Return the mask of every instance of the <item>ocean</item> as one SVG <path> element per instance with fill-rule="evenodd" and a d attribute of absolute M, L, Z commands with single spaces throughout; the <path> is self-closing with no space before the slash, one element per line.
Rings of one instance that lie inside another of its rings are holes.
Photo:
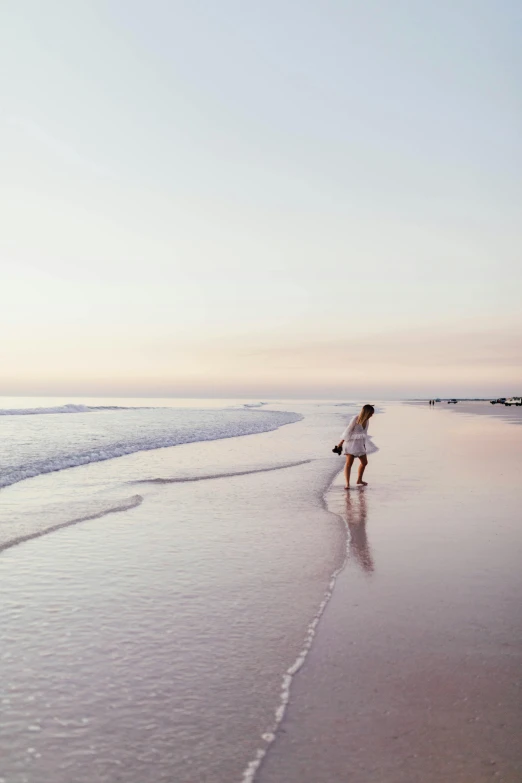
<path fill-rule="evenodd" d="M 270 431 L 299 420 L 301 415 L 295 413 L 263 410 L 262 404 L 215 401 L 181 401 L 182 405 L 159 400 L 95 400 L 84 403 L 61 403 L 55 400 L 22 400 L 0 399 L 0 489 L 24 482 L 15 492 L 4 493 L 3 512 L 7 517 L 0 525 L 0 549 L 8 547 L 19 540 L 80 518 L 98 516 L 141 503 L 141 496 L 129 492 L 135 481 L 157 478 L 150 473 L 156 462 L 130 459 L 116 462 L 116 458 L 185 444 L 230 438 Z M 184 468 L 177 479 L 191 479 L 190 471 Z M 84 465 L 88 470 L 63 472 Z M 98 463 L 111 461 L 110 466 L 99 467 Z"/>
<path fill-rule="evenodd" d="M 282 718 L 292 676 L 301 665 L 335 573 L 345 560 L 346 536 L 342 520 L 326 509 L 324 495 L 342 461 L 330 451 L 358 403 L 322 402 L 270 403 L 240 400 L 34 400 L 0 399 L 1 570 L 4 599 L 0 617 L 3 631 L 2 774 L 8 783 L 63 783 L 159 780 L 191 781 L 251 779 Z"/>

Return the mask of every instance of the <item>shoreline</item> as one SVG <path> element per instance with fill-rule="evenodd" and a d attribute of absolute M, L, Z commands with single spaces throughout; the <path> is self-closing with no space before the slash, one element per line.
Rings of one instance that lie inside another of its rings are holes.
<path fill-rule="evenodd" d="M 140 507 L 64 530 L 4 553 L 6 676 L 13 685 L 2 747 L 13 783 L 22 783 L 15 764 L 22 764 L 29 783 L 87 781 L 93 774 L 81 748 L 95 748 L 97 769 L 106 776 L 115 762 L 136 783 L 146 774 L 187 783 L 210 774 L 218 782 L 259 783 L 325 783 L 350 777 L 350 783 L 401 783 L 410 780 L 487 783 L 474 759 L 484 747 L 507 783 L 519 783 L 519 768 L 499 723 L 520 728 L 511 667 L 521 660 L 513 633 L 522 540 L 516 515 L 522 499 L 517 479 L 522 462 L 519 429 L 501 426 L 488 416 L 442 416 L 439 410 L 393 403 L 375 420 L 375 436 L 381 452 L 370 458 L 368 487 L 345 492 L 342 486 L 343 459 L 324 449 L 349 414 L 332 409 L 326 418 L 311 410 L 296 426 L 245 438 L 207 442 L 128 457 L 112 466 L 121 479 L 145 473 L 149 486 Z M 478 445 L 486 439 L 494 453 L 498 478 L 491 487 Z M 72 747 L 59 752 L 51 717 L 61 720 Z M 106 475 L 108 462 L 93 465 L 89 476 Z M 67 721 L 81 714 L 89 721 L 79 729 Z M 113 716 L 110 743 L 104 728 L 107 713 Z M 25 736 L 28 725 L 41 727 L 37 735 Z M 18 614 L 17 606 L 30 606 L 28 618 Z M 41 661 L 45 661 L 45 682 L 39 684 Z M 28 742 L 39 756 L 25 757 Z M 71 687 L 62 693 L 64 671 Z"/>
<path fill-rule="evenodd" d="M 426 410 L 415 410 L 415 421 L 429 430 L 430 450 L 419 444 L 403 446 L 400 456 L 411 468 L 409 477 L 397 475 L 396 465 L 375 463 L 375 479 L 367 489 L 345 494 L 335 478 L 328 494 L 330 510 L 344 518 L 348 530 L 347 557 L 305 663 L 294 682 L 292 696 L 282 728 L 256 779 L 260 783 L 322 783 L 349 778 L 352 783 L 403 783 L 408 780 L 487 783 L 494 775 L 507 783 L 522 780 L 522 766 L 516 738 L 522 728 L 522 717 L 516 684 L 522 659 L 520 637 L 514 630 L 520 619 L 517 598 L 520 582 L 517 552 L 522 551 L 522 539 L 516 519 L 522 493 L 515 480 L 522 465 L 522 451 L 517 427 L 496 428 L 490 416 L 434 417 Z M 484 463 L 473 464 L 476 445 L 484 436 L 504 446 L 502 476 L 491 492 L 482 477 Z M 437 455 L 452 442 L 455 456 L 448 467 L 450 482 L 436 471 Z M 489 544 L 491 502 L 495 509 L 495 545 Z M 380 436 L 381 456 L 387 458 L 386 437 Z M 389 444 L 396 442 L 392 426 L 388 427 Z M 473 470 L 461 462 L 464 449 Z M 513 655 L 506 659 L 505 644 Z M 409 447 L 419 452 L 408 456 Z"/>
<path fill-rule="evenodd" d="M 438 410 L 451 411 L 455 413 L 487 416 L 512 422 L 518 424 L 522 424 L 522 406 L 506 406 L 499 404 L 493 405 L 488 401 L 460 401 L 456 404 L 449 404 L 445 402 L 437 403 L 433 406 L 429 406 L 427 401 L 404 401 L 403 404 L 418 407 L 426 407 L 432 410 Z"/>
<path fill-rule="evenodd" d="M 301 671 L 311 650 L 316 636 L 320 631 L 321 620 L 332 598 L 338 578 L 347 565 L 349 550 L 349 529 L 343 516 L 330 508 L 327 499 L 331 489 L 342 470 L 342 465 L 332 476 L 326 487 L 318 496 L 324 511 L 336 517 L 345 536 L 344 555 L 341 563 L 331 574 L 320 603 L 314 616 L 308 625 L 301 649 L 294 662 L 284 673 L 281 686 L 280 701 L 275 710 L 273 722 L 261 736 L 264 744 L 257 749 L 255 756 L 247 764 L 243 772 L 240 783 L 256 783 L 260 772 L 267 757 L 273 745 L 277 742 L 279 733 L 282 727 L 292 695 L 292 689 L 296 675 Z"/>

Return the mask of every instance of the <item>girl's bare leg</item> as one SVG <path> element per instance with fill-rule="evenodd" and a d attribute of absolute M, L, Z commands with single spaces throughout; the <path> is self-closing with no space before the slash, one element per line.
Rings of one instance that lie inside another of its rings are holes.
<path fill-rule="evenodd" d="M 346 455 L 346 461 L 344 470 L 345 482 L 345 489 L 348 489 L 350 484 L 350 478 L 351 468 L 355 459 L 353 455 Z"/>
<path fill-rule="evenodd" d="M 360 459 L 360 463 L 358 471 L 358 475 L 357 484 L 366 486 L 367 482 L 363 481 L 362 478 L 366 467 L 368 463 L 367 455 L 363 455 L 358 459 Z"/>

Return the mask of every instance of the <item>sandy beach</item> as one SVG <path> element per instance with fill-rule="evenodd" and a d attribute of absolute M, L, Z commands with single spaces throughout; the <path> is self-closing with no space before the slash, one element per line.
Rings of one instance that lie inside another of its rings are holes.
<path fill-rule="evenodd" d="M 7 507 L 45 492 L 68 496 L 75 490 L 109 482 L 143 498 L 136 508 L 79 523 L 10 548 L 0 555 L 2 582 L 3 674 L 1 750 L 4 783 L 140 783 L 144 781 L 297 783 L 518 782 L 522 779 L 520 674 L 522 661 L 520 608 L 522 539 L 520 523 L 522 448 L 519 428 L 499 417 L 462 415 L 422 406 L 382 403 L 371 425 L 380 452 L 370 460 L 367 488 L 345 492 L 338 472 L 343 462 L 329 451 L 351 413 L 351 407 L 319 403 L 290 404 L 304 419 L 275 431 L 136 454 L 39 477 L 1 491 Z"/>
<path fill-rule="evenodd" d="M 382 418 L 380 438 L 384 452 L 371 473 L 372 487 L 346 495 L 337 480 L 328 495 L 329 508 L 345 518 L 350 534 L 347 565 L 339 577 L 310 655 L 295 683 L 286 722 L 258 780 L 262 783 L 336 781 L 355 783 L 401 783 L 408 781 L 467 783 L 494 781 L 517 783 L 522 779 L 521 729 L 522 612 L 520 608 L 522 536 L 520 525 L 522 449 L 519 429 L 497 417 L 448 415 L 446 410 L 402 406 Z"/>
<path fill-rule="evenodd" d="M 502 419 L 517 424 L 522 424 L 522 407 L 516 406 L 506 406 L 502 404 L 492 404 L 487 401 L 460 401 L 456 404 L 449 404 L 446 402 L 436 403 L 434 409 L 465 414 L 488 416 Z M 428 401 L 409 402 L 406 404 L 430 408 Z"/>

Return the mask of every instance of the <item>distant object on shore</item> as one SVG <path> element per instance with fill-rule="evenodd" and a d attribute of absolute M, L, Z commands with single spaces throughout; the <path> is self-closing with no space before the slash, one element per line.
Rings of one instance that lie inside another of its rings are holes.
<path fill-rule="evenodd" d="M 486 403 L 488 402 L 493 405 L 500 404 L 508 407 L 513 406 L 517 406 L 522 407 L 522 396 L 514 396 L 510 397 L 502 397 L 494 399 L 482 398 L 433 398 L 429 400 L 423 399 L 415 399 L 405 400 L 406 402 L 423 403 L 427 401 L 430 405 L 434 405 L 437 403 L 444 403 L 451 404 L 475 402 L 478 403 Z"/>
<path fill-rule="evenodd" d="M 501 398 L 490 400 L 490 404 L 503 404 L 508 407 L 513 405 L 518 406 L 522 406 L 522 397 L 518 396 L 519 397 Z"/>

